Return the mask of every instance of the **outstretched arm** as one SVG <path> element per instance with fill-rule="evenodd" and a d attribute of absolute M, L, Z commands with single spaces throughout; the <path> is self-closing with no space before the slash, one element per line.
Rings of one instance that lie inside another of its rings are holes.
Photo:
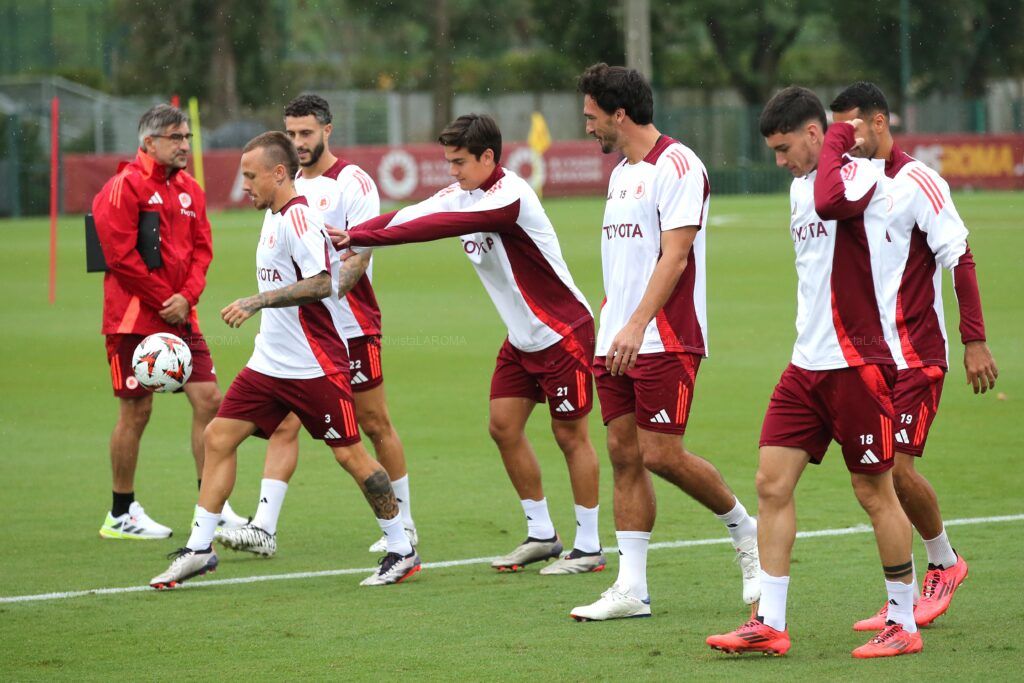
<path fill-rule="evenodd" d="M 262 308 L 278 308 L 296 306 L 321 300 L 331 295 L 331 278 L 328 272 L 324 271 L 314 276 L 301 280 L 289 286 L 237 300 L 223 309 L 221 313 L 222 319 L 231 327 L 236 328 Z"/>

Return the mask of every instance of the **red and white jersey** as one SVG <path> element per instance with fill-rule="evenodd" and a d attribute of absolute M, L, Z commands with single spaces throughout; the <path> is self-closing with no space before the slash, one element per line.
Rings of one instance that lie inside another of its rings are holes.
<path fill-rule="evenodd" d="M 804 177 L 794 179 L 791 188 L 791 236 L 794 243 L 798 281 L 797 337 L 792 358 L 793 365 L 808 370 L 828 370 L 872 364 L 894 365 L 894 359 L 890 347 L 893 331 L 882 299 L 884 291 L 883 249 L 888 205 L 885 186 L 888 181 L 876 166 L 866 159 L 852 159 L 844 154 L 854 143 L 851 127 L 841 123 L 830 127 L 826 135 L 817 170 Z"/>
<path fill-rule="evenodd" d="M 708 355 L 706 297 L 705 238 L 709 206 L 710 186 L 704 165 L 691 149 L 663 134 L 647 156 L 637 164 L 620 161 L 611 174 L 602 230 L 602 264 L 606 300 L 601 310 L 596 349 L 597 357 L 606 355 L 614 338 L 629 320 L 642 299 L 661 254 L 661 232 L 692 226 L 700 228 L 688 256 L 687 265 L 668 301 L 647 326 L 639 353 L 686 352 Z"/>
<path fill-rule="evenodd" d="M 261 309 L 260 333 L 256 336 L 254 352 L 246 366 L 263 374 L 278 378 L 305 379 L 337 374 L 347 369 L 347 348 L 339 330 L 341 326 L 341 311 L 337 294 L 339 258 L 327 235 L 319 212 L 309 209 L 305 197 L 297 196 L 286 204 L 279 213 L 266 212 L 256 256 L 258 289 L 261 293 L 279 289 L 325 272 L 331 275 L 332 294 L 324 299 L 299 306 Z"/>
<path fill-rule="evenodd" d="M 967 241 L 968 231 L 952 203 L 948 185 L 936 172 L 894 146 L 890 158 L 885 163 L 885 174 L 894 180 L 889 189 L 892 207 L 886 245 L 886 299 L 890 317 L 895 322 L 898 341 L 892 348 L 899 367 L 948 366 L 948 347 L 943 310 L 941 266 L 953 272 L 960 313 L 961 341 L 985 340 L 985 333 L 974 263 Z"/>
<path fill-rule="evenodd" d="M 325 224 L 340 229 L 346 229 L 380 215 L 380 202 L 377 187 L 369 175 L 357 166 L 346 161 L 339 159 L 319 177 L 308 179 L 298 175 L 295 180 L 295 186 L 298 193 L 306 197 L 312 207 L 320 211 Z M 355 286 L 340 299 L 342 314 L 342 332 L 346 339 L 381 333 L 381 314 L 372 285 L 372 257 L 364 275 L 357 282 Z"/>
<path fill-rule="evenodd" d="M 354 228 L 350 234 L 352 248 L 384 246 L 435 240 L 460 235 L 462 249 L 470 260 L 508 329 L 509 342 L 517 349 L 528 352 L 542 350 L 557 343 L 579 325 L 592 320 L 592 314 L 584 296 L 575 285 L 562 255 L 556 233 L 532 187 L 517 175 L 499 166 L 485 183 L 473 191 L 462 191 L 456 182 L 425 201 L 379 217 Z"/>

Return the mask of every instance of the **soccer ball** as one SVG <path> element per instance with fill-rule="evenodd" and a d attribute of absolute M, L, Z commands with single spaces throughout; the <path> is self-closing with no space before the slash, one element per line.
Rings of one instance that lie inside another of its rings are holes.
<path fill-rule="evenodd" d="M 167 333 L 157 333 L 145 337 L 135 349 L 132 359 L 133 372 L 141 385 L 148 389 L 158 392 L 173 392 L 179 390 L 190 377 L 192 370 L 192 355 L 188 346 L 180 337 Z"/>

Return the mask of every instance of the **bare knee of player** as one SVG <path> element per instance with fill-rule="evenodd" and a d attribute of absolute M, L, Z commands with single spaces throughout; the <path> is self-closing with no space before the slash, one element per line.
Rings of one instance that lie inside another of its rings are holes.
<path fill-rule="evenodd" d="M 888 513 L 894 504 L 898 507 L 898 502 L 895 494 L 892 471 L 888 470 L 883 472 L 873 473 L 851 473 L 851 482 L 857 499 L 869 517 L 875 518 L 876 516 Z"/>
<path fill-rule="evenodd" d="M 136 398 L 120 398 L 119 426 L 141 436 L 152 414 L 152 394 Z"/>
<path fill-rule="evenodd" d="M 755 483 L 760 509 L 780 509 L 789 506 L 792 502 L 795 489 L 795 482 L 790 481 L 788 477 L 768 466 L 762 464 L 758 469 L 755 478 Z"/>
<path fill-rule="evenodd" d="M 269 438 L 265 460 L 264 477 L 284 481 L 289 481 L 297 466 L 299 447 L 299 434 L 301 426 L 301 422 L 295 414 L 289 414 L 281 423 Z"/>
<path fill-rule="evenodd" d="M 360 429 L 375 445 L 391 436 L 394 431 L 386 406 L 373 406 L 363 410 L 357 410 L 357 419 Z"/>
<path fill-rule="evenodd" d="M 493 441 L 500 447 L 515 444 L 524 437 L 524 431 L 522 426 L 511 420 L 506 419 L 501 416 L 492 414 L 489 423 L 489 433 Z"/>
<path fill-rule="evenodd" d="M 637 473 L 644 471 L 644 462 L 641 456 L 634 426 L 630 424 L 626 426 L 617 425 L 614 420 L 608 426 L 607 447 L 613 470 L 617 476 L 629 473 Z"/>
<path fill-rule="evenodd" d="M 233 456 L 238 444 L 238 440 L 232 430 L 228 428 L 224 421 L 215 418 L 204 428 L 203 437 L 206 462 L 208 466 L 212 461 L 219 461 Z"/>
<path fill-rule="evenodd" d="M 685 457 L 681 439 L 674 435 L 664 435 L 658 434 L 655 438 L 650 438 L 653 434 L 640 439 L 640 448 L 644 467 L 652 473 L 660 476 L 664 473 L 672 471 Z"/>
<path fill-rule="evenodd" d="M 915 457 L 911 455 L 897 452 L 895 456 L 895 462 L 892 470 L 893 484 L 897 494 L 901 501 L 905 501 L 910 497 L 915 486 L 918 480 L 921 476 L 917 471 L 915 467 Z"/>
<path fill-rule="evenodd" d="M 193 408 L 194 419 L 204 423 L 209 423 L 216 415 L 222 401 L 223 396 L 215 382 L 204 382 L 191 385 L 192 390 L 187 393 Z"/>
<path fill-rule="evenodd" d="M 589 436 L 588 421 L 586 417 L 573 420 L 566 420 L 552 419 L 552 431 L 557 444 L 563 453 L 568 457 L 581 452 L 588 453 L 593 451 Z"/>

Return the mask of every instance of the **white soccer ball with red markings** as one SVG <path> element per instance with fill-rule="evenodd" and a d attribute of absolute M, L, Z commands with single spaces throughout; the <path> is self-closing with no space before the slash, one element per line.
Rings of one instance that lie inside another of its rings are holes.
<path fill-rule="evenodd" d="M 174 392 L 181 388 L 192 374 L 192 354 L 187 344 L 180 338 L 170 333 L 157 333 L 148 336 L 141 341 L 133 353 L 132 364 L 134 375 L 142 386 L 155 392 Z"/>

